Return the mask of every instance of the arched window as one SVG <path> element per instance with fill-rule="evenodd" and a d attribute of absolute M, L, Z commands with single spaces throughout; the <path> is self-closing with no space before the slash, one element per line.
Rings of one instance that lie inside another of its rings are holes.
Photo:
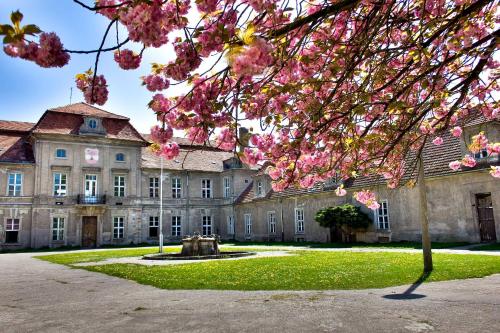
<path fill-rule="evenodd" d="M 123 153 L 120 153 L 116 154 L 116 161 L 120 162 L 124 162 L 125 160 L 125 155 Z"/>
<path fill-rule="evenodd" d="M 57 149 L 56 152 L 56 157 L 59 158 L 65 158 L 67 157 L 66 150 L 64 149 Z"/>
<path fill-rule="evenodd" d="M 88 123 L 89 128 L 94 129 L 98 128 L 97 127 L 97 121 L 94 119 L 90 119 Z"/>

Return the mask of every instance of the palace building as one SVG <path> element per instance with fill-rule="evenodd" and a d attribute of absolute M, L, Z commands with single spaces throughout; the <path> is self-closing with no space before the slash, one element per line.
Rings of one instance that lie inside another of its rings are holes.
<path fill-rule="evenodd" d="M 110 244 L 118 245 L 158 242 L 160 211 L 160 182 L 163 181 L 163 232 L 166 241 L 178 241 L 185 235 L 197 232 L 204 235 L 219 234 L 224 239 L 263 241 L 331 241 L 330 232 L 314 221 L 314 215 L 321 208 L 349 203 L 358 204 L 351 195 L 359 189 L 372 189 L 377 195 L 382 206 L 376 212 L 363 208 L 373 218 L 373 225 L 356 235 L 357 241 L 373 242 L 384 241 L 420 241 L 419 202 L 418 189 L 406 187 L 389 190 L 383 179 L 376 177 L 360 177 L 343 183 L 349 194 L 338 198 L 333 191 L 339 184 L 334 180 L 316 185 L 310 189 L 288 189 L 282 192 L 274 192 L 265 165 L 258 167 L 245 166 L 231 153 L 206 145 L 193 145 L 187 139 L 175 138 L 182 151 L 176 159 L 163 161 L 164 177 L 160 180 L 160 159 L 148 149 L 148 136 L 140 134 L 131 124 L 128 118 L 82 103 L 78 103 L 47 110 L 36 123 L 0 121 L 0 249 L 33 248 L 67 246 L 97 247 Z M 448 168 L 449 162 L 461 158 L 466 152 L 465 141 L 445 134 L 443 146 L 427 145 L 424 151 L 428 217 L 432 239 L 436 241 L 495 241 L 500 239 L 500 181 L 490 176 L 487 171 L 491 165 L 499 165 L 499 155 L 488 156 L 485 152 L 477 153 L 477 167 L 453 171 Z M 465 124 L 463 137 L 467 138 L 482 129 L 493 142 L 500 140 L 500 123 L 477 116 Z"/>

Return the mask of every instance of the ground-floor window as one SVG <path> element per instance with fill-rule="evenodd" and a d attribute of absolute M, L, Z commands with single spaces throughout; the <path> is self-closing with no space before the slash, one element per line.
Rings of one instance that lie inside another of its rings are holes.
<path fill-rule="evenodd" d="M 60 241 L 64 240 L 65 217 L 54 217 L 52 220 L 52 240 L 55 241 Z"/>
<path fill-rule="evenodd" d="M 270 211 L 272 212 L 268 212 L 267 216 L 268 218 L 268 229 L 270 234 L 275 234 L 276 232 L 276 216 L 274 211 Z"/>
<path fill-rule="evenodd" d="M 380 204 L 380 206 L 376 212 L 375 215 L 376 215 L 377 227 L 378 229 L 382 229 L 386 230 L 390 229 L 389 221 L 388 208 L 388 201 L 386 200 L 381 200 L 379 204 Z"/>
<path fill-rule="evenodd" d="M 17 219 L 10 218 L 6 220 L 5 239 L 5 243 L 18 243 L 18 237 L 20 226 L 20 221 L 21 220 Z"/>
<path fill-rule="evenodd" d="M 154 238 L 158 237 L 159 233 L 159 217 L 157 216 L 150 216 L 149 219 L 149 236 L 150 238 Z"/>
<path fill-rule="evenodd" d="M 177 237 L 181 236 L 181 216 L 172 216 L 171 219 L 171 232 L 172 236 Z"/>
<path fill-rule="evenodd" d="M 304 233 L 304 212 L 303 208 L 296 208 L 295 211 L 295 231 L 297 234 Z"/>
<path fill-rule="evenodd" d="M 227 226 L 228 234 L 230 235 L 234 235 L 235 231 L 234 216 L 230 215 L 231 216 L 227 216 Z"/>
<path fill-rule="evenodd" d="M 252 225 L 251 214 L 246 214 L 244 215 L 245 229 L 245 234 L 247 235 L 251 235 L 252 231 Z"/>
<path fill-rule="evenodd" d="M 124 217 L 114 217 L 113 220 L 113 239 L 123 239 L 124 237 Z"/>
<path fill-rule="evenodd" d="M 211 216 L 202 216 L 202 235 L 207 236 L 211 235 L 212 233 L 212 220 Z"/>

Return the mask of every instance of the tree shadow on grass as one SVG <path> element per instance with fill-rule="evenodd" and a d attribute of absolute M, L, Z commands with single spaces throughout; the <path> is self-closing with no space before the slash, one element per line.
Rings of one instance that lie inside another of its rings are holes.
<path fill-rule="evenodd" d="M 382 297 L 386 299 L 397 300 L 407 300 L 420 299 L 426 297 L 426 295 L 425 295 L 414 293 L 415 290 L 430 276 L 431 272 L 423 272 L 417 280 L 406 290 L 402 293 L 398 294 L 393 294 L 385 295 Z"/>

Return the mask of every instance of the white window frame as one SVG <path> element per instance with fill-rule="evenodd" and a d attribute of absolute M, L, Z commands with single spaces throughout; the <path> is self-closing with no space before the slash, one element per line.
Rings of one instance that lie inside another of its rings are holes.
<path fill-rule="evenodd" d="M 201 180 L 201 197 L 204 198 L 212 198 L 212 183 L 211 179 L 206 178 Z"/>
<path fill-rule="evenodd" d="M 304 234 L 305 230 L 305 221 L 304 208 L 295 208 L 295 233 L 298 234 Z"/>
<path fill-rule="evenodd" d="M 54 172 L 53 175 L 53 193 L 52 193 L 54 197 L 64 197 L 68 195 L 68 174 L 60 172 Z M 56 175 L 59 175 L 59 183 L 56 183 Z M 63 175 L 65 179 L 64 183 L 64 185 L 62 181 L 63 179 Z M 61 192 L 63 191 L 64 188 L 64 191 L 62 195 Z"/>
<path fill-rule="evenodd" d="M 53 216 L 52 218 L 51 233 L 51 238 L 52 242 L 57 242 L 64 241 L 65 239 L 65 230 L 66 218 L 62 216 Z"/>
<path fill-rule="evenodd" d="M 182 219 L 181 215 L 172 215 L 171 218 L 171 236 L 174 237 L 180 237 L 182 234 Z"/>
<path fill-rule="evenodd" d="M 149 197 L 152 198 L 158 198 L 159 196 L 159 177 L 149 177 Z"/>
<path fill-rule="evenodd" d="M 113 193 L 115 197 L 125 197 L 126 195 L 126 176 L 124 175 L 114 175 L 113 180 Z M 118 186 L 116 182 L 118 177 L 118 180 L 123 179 L 123 183 L 122 185 L 119 180 L 118 184 Z"/>
<path fill-rule="evenodd" d="M 212 220 L 212 216 L 210 215 L 203 215 L 202 218 L 202 235 L 205 236 L 210 236 L 213 232 L 212 228 L 213 228 Z M 210 231 L 210 232 L 207 231 L 211 230 Z"/>
<path fill-rule="evenodd" d="M 230 198 L 231 196 L 231 181 L 230 177 L 224 177 L 223 180 L 223 197 L 226 198 Z"/>
<path fill-rule="evenodd" d="M 235 230 L 234 217 L 233 215 L 228 215 L 227 218 L 227 231 L 228 235 L 233 235 L 235 234 Z"/>
<path fill-rule="evenodd" d="M 66 159 L 68 158 L 67 151 L 65 148 L 56 148 L 55 153 L 55 158 L 58 159 Z M 60 151 L 64 151 L 64 156 L 62 157 L 58 156 L 58 152 Z"/>
<path fill-rule="evenodd" d="M 244 214 L 245 233 L 247 236 L 252 234 L 252 219 L 251 214 L 247 213 L 249 214 Z"/>
<path fill-rule="evenodd" d="M 5 237 L 4 241 L 6 244 L 7 236 L 7 232 L 17 232 L 17 237 L 16 242 L 13 242 L 7 244 L 18 244 L 19 242 L 20 230 L 21 232 L 22 226 L 22 222 L 21 218 L 10 217 L 6 217 L 8 218 L 5 218 Z M 14 221 L 16 220 L 18 221 L 17 225 L 17 229 L 14 228 L 15 224 Z M 9 223 L 8 222 L 10 219 L 11 221 L 11 228 L 8 228 Z"/>
<path fill-rule="evenodd" d="M 182 179 L 179 177 L 172 177 L 171 180 L 171 186 L 172 194 L 172 198 L 177 199 L 183 198 L 182 197 Z"/>
<path fill-rule="evenodd" d="M 482 160 L 487 158 L 488 156 L 488 154 L 487 149 L 482 149 L 478 152 L 473 154 L 473 157 L 477 160 Z"/>
<path fill-rule="evenodd" d="M 23 196 L 23 173 L 19 172 L 8 172 L 7 175 L 7 196 L 17 196 L 15 197 Z M 10 182 L 11 175 L 14 175 L 14 182 L 12 185 Z M 20 184 L 17 184 L 17 179 L 19 178 L 20 180 Z M 12 194 L 11 193 L 11 187 L 13 187 Z"/>
<path fill-rule="evenodd" d="M 256 195 L 258 196 L 262 196 L 263 194 L 263 185 L 262 181 L 257 181 L 256 188 L 257 188 L 256 191 Z"/>
<path fill-rule="evenodd" d="M 148 235 L 148 238 L 158 238 L 160 233 L 159 228 L 159 216 L 155 216 L 151 215 L 150 217 L 149 215 Z M 157 236 L 151 236 L 151 230 L 152 228 L 156 228 L 157 230 Z"/>
<path fill-rule="evenodd" d="M 85 174 L 84 177 L 84 188 L 83 186 L 84 192 L 84 197 L 87 198 L 94 198 L 98 197 L 99 193 L 99 178 L 97 174 Z M 89 184 L 95 183 L 95 194 L 94 196 L 90 195 L 87 195 L 86 189 L 87 181 L 89 181 Z M 87 179 L 87 176 L 95 177 L 95 179 Z"/>
<path fill-rule="evenodd" d="M 113 233 L 112 235 L 113 239 L 117 240 L 126 238 L 125 237 L 125 217 L 123 216 L 114 216 L 113 219 Z"/>
<path fill-rule="evenodd" d="M 375 217 L 376 229 L 379 230 L 390 230 L 390 221 L 389 214 L 388 201 L 387 199 L 383 199 L 379 201 L 380 207 L 376 210 L 375 211 Z M 384 207 L 386 212 L 384 213 Z"/>
<path fill-rule="evenodd" d="M 276 234 L 276 215 L 275 211 L 269 211 L 267 212 L 268 230 L 269 234 Z"/>

